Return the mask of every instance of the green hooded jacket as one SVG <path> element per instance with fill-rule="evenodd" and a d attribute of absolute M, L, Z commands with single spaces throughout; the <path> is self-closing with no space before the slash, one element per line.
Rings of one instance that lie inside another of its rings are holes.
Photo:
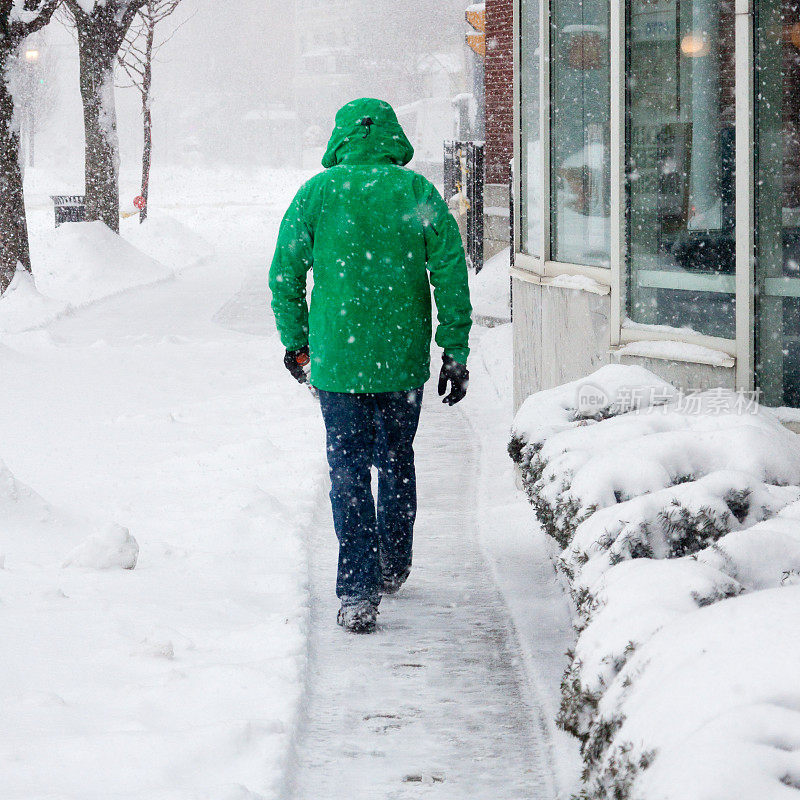
<path fill-rule="evenodd" d="M 471 318 L 466 262 L 458 227 L 442 197 L 428 180 L 405 167 L 414 153 L 389 103 L 362 98 L 347 104 L 336 114 L 335 127 L 322 163 L 327 168 L 302 186 L 282 221 L 269 277 L 273 309 L 282 343 L 289 351 L 310 345 L 312 386 L 331 392 L 368 393 L 408 390 L 422 386 L 430 377 L 431 291 L 433 285 L 438 317 L 436 343 L 455 360 L 466 365 Z M 313 270 L 310 310 L 306 299 L 308 270 Z"/>

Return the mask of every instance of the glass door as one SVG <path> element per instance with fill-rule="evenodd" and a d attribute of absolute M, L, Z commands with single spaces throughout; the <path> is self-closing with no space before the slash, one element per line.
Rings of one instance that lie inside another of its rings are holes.
<path fill-rule="evenodd" d="M 755 102 L 756 117 L 756 295 L 755 299 L 756 381 L 765 405 L 800 407 L 800 3 L 783 0 L 757 0 L 755 22 L 756 82 Z"/>
<path fill-rule="evenodd" d="M 725 339 L 735 339 L 735 18 L 733 2 L 714 0 L 628 0 L 627 72 L 627 183 L 629 258 L 628 269 L 628 315 L 634 322 L 678 328 Z"/>

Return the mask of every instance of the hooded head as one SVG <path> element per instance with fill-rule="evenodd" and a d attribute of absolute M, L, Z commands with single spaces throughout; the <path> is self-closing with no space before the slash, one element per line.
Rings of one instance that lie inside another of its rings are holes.
<path fill-rule="evenodd" d="M 403 130 L 391 105 L 385 101 L 363 98 L 348 103 L 337 112 L 334 129 L 321 164 L 326 168 L 339 164 L 380 163 L 389 163 L 405 165 L 411 161 L 414 151 Z"/>

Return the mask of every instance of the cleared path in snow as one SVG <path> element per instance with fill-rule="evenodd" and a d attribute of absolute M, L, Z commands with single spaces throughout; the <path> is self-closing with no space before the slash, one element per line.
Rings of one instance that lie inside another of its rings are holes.
<path fill-rule="evenodd" d="M 417 444 L 420 509 L 415 537 L 415 562 L 411 578 L 399 595 L 383 599 L 379 632 L 370 636 L 350 636 L 334 624 L 338 606 L 333 589 L 336 559 L 336 542 L 327 502 L 321 503 L 310 538 L 312 607 L 308 694 L 289 778 L 293 800 L 402 800 L 421 797 L 457 800 L 548 800 L 554 796 L 545 735 L 536 723 L 537 711 L 526 706 L 521 661 L 507 612 L 479 549 L 476 527 L 476 482 L 478 455 L 473 433 L 459 411 L 447 409 L 430 396 L 425 406 Z"/>

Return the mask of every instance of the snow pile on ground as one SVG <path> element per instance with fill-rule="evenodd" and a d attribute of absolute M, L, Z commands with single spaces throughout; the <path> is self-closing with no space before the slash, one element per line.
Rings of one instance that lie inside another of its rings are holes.
<path fill-rule="evenodd" d="M 580 739 L 585 766 L 582 799 L 616 797 L 643 800 L 781 797 L 800 787 L 785 751 L 798 749 L 791 735 L 800 704 L 792 676 L 800 669 L 799 611 L 789 621 L 787 593 L 800 574 L 800 440 L 782 426 L 774 415 L 722 390 L 685 397 L 643 369 L 611 365 L 584 380 L 530 397 L 516 417 L 510 449 L 541 524 L 564 549 L 557 561 L 569 581 L 576 610 L 577 645 L 563 681 L 559 724 Z M 682 760 L 690 731 L 698 748 L 692 757 L 694 779 Z M 713 780 L 735 766 L 736 780 L 721 788 Z M 773 769 L 758 760 L 763 747 L 775 748 L 769 757 Z M 702 681 L 714 698 L 711 712 Z M 782 661 L 781 668 L 768 667 L 769 659 Z M 718 720 L 735 719 L 734 730 Z M 796 637 L 787 653 L 786 637 Z"/>
<path fill-rule="evenodd" d="M 77 307 L 137 287 L 168 279 L 173 276 L 173 271 L 138 249 L 100 222 L 68 223 L 31 239 L 31 249 L 37 286 L 44 295 Z"/>
<path fill-rule="evenodd" d="M 159 284 L 117 295 L 62 316 L 39 334 L 7 338 L 0 345 L 0 451 L 14 474 L 0 473 L 0 604 L 0 678 L 2 798 L 126 797 L 130 799 L 285 798 L 284 774 L 305 684 L 308 601 L 304 530 L 323 498 L 324 440 L 318 404 L 287 375 L 264 287 L 264 263 L 269 247 L 252 243 L 273 233 L 298 181 L 281 174 L 259 189 L 264 199 L 243 213 L 240 205 L 189 205 L 181 221 L 194 228 L 198 212 L 216 223 L 207 233 L 216 242 L 231 241 L 233 249 L 163 282 L 166 267 L 120 273 L 115 254 L 133 252 L 136 264 L 154 264 L 126 241 L 115 236 L 105 262 L 90 262 L 93 271 L 123 278 L 104 290 L 120 289 L 130 277 L 159 277 Z M 219 308 L 261 276 L 259 298 L 238 303 L 259 335 L 243 334 L 212 320 Z M 52 206 L 38 216 L 40 252 L 52 237 Z M 135 549 L 111 520 L 126 526 L 140 547 L 135 569 L 127 569 Z M 89 234 L 86 258 L 106 245 L 106 236 Z M 65 252 L 75 260 L 74 242 L 66 241 Z"/>
<path fill-rule="evenodd" d="M 64 563 L 64 567 L 79 567 L 93 569 L 134 569 L 138 560 L 139 550 L 138 544 L 127 529 L 117 525 L 111 525 L 104 530 L 92 535 L 70 553 Z"/>
<path fill-rule="evenodd" d="M 196 265 L 213 256 L 215 250 L 208 241 L 192 229 L 167 214 L 156 213 L 149 216 L 144 223 L 140 223 L 138 215 L 123 221 L 121 233 L 126 240 L 143 253 L 165 265 L 176 272 Z"/>
<path fill-rule="evenodd" d="M 32 230 L 31 246 L 35 277 L 20 269 L 8 289 L 0 298 L 0 334 L 17 333 L 44 326 L 69 310 L 138 287 L 168 279 L 181 270 L 196 266 L 213 256 L 214 249 L 208 241 L 187 226 L 167 215 L 158 214 L 140 225 L 137 219 L 123 222 L 121 238 L 99 222 L 64 224 L 55 229 Z"/>
<path fill-rule="evenodd" d="M 0 334 L 15 333 L 44 325 L 61 315 L 68 308 L 67 304 L 44 296 L 38 290 L 31 274 L 23 269 L 18 269 L 11 283 L 0 298 Z"/>
<path fill-rule="evenodd" d="M 470 272 L 470 297 L 473 308 L 473 315 L 477 323 L 489 327 L 510 322 L 510 269 L 509 249 L 505 249 L 485 262 L 481 271 L 476 274 Z"/>
<path fill-rule="evenodd" d="M 63 566 L 78 566 L 95 569 L 106 569 L 114 567 L 135 568 L 139 548 L 127 529 L 115 524 L 99 523 L 76 515 L 49 503 L 27 485 L 15 478 L 11 471 L 0 460 L 0 555 L 7 571 L 28 570 L 34 565 L 52 567 L 63 561 Z"/>
<path fill-rule="evenodd" d="M 491 388 L 503 405 L 506 421 L 503 432 L 504 436 L 511 413 L 511 405 L 513 401 L 513 327 L 510 323 L 490 328 L 481 329 L 481 336 L 477 347 L 473 348 L 471 356 L 472 363 L 478 360 L 491 379 L 490 384 Z M 491 402 L 491 410 L 495 418 L 499 423 L 497 402 Z"/>

